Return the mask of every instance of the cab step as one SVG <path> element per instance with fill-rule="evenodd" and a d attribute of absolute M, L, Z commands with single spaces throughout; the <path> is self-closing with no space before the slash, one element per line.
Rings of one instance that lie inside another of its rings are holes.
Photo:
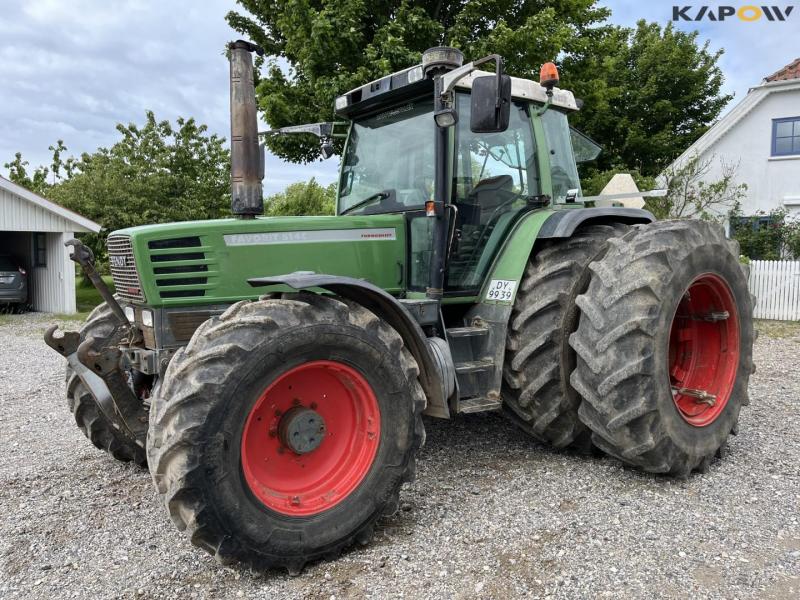
<path fill-rule="evenodd" d="M 458 413 L 463 414 L 500 410 L 503 402 L 499 399 L 493 399 L 482 397 L 473 397 L 459 400 L 458 405 Z"/>
<path fill-rule="evenodd" d="M 449 328 L 446 330 L 448 338 L 458 338 L 475 337 L 486 336 L 490 329 L 486 326 L 465 326 L 463 327 L 459 327 Z"/>
<path fill-rule="evenodd" d="M 466 374 L 488 372 L 493 370 L 494 366 L 494 361 L 489 358 L 472 361 L 468 361 L 457 363 L 455 365 L 456 374 Z"/>

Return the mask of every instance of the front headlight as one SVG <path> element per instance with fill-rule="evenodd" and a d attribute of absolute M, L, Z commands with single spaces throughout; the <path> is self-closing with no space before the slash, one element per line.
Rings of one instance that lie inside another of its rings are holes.
<path fill-rule="evenodd" d="M 125 306 L 124 309 L 124 313 L 129 323 L 133 323 L 135 320 L 135 312 L 133 307 L 131 306 Z"/>
<path fill-rule="evenodd" d="M 153 312 L 147 309 L 143 309 L 141 314 L 142 320 L 142 325 L 146 327 L 153 327 Z"/>

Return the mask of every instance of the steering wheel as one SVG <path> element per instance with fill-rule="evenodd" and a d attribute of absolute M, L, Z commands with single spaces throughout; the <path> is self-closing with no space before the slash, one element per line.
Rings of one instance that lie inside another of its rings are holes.
<path fill-rule="evenodd" d="M 413 187 L 421 191 L 426 199 L 431 198 L 433 194 L 434 178 L 430 176 L 425 175 L 415 176 L 412 183 Z"/>

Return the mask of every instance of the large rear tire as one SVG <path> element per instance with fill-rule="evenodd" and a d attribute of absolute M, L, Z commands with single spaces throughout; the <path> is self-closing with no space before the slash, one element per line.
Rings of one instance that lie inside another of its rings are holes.
<path fill-rule="evenodd" d="M 588 288 L 590 278 L 589 263 L 602 257 L 608 246 L 608 238 L 621 236 L 630 229 L 624 224 L 590 226 L 580 230 L 570 239 L 551 241 L 529 261 L 518 292 L 509 326 L 504 367 L 504 412 L 524 431 L 536 439 L 558 448 L 571 446 L 584 451 L 591 449 L 590 432 L 577 416 L 580 399 L 568 380 L 576 362 L 575 352 L 569 345 L 569 336 L 577 328 L 578 314 L 574 299 Z"/>
<path fill-rule="evenodd" d="M 746 278 L 738 262 L 738 243 L 727 240 L 720 226 L 700 221 L 666 221 L 638 227 L 620 239 L 614 240 L 604 258 L 590 265 L 593 275 L 587 291 L 576 300 L 581 312 L 579 327 L 569 340 L 579 359 L 570 381 L 583 398 L 579 411 L 580 418 L 593 431 L 592 440 L 600 449 L 626 463 L 653 472 L 687 477 L 693 470 L 705 470 L 736 427 L 741 406 L 747 403 L 747 384 L 753 368 L 752 357 L 753 332 L 752 305 Z"/>
<path fill-rule="evenodd" d="M 416 364 L 397 332 L 365 308 L 327 296 L 303 293 L 232 305 L 223 315 L 205 322 L 171 362 L 160 390 L 153 402 L 147 447 L 151 474 L 174 523 L 188 534 L 192 542 L 225 563 L 237 560 L 258 568 L 283 567 L 298 573 L 306 562 L 333 557 L 354 542 L 368 543 L 378 517 L 396 511 L 401 484 L 414 478 L 415 453 L 425 440 L 421 417 L 425 402 Z"/>
<path fill-rule="evenodd" d="M 84 385 L 68 364 L 65 375 L 67 392 L 67 405 L 74 418 L 77 425 L 94 446 L 105 451 L 121 462 L 133 462 L 141 467 L 147 467 L 145 449 L 113 426 L 100 410 L 92 394 Z M 102 303 L 91 312 L 79 333 L 81 342 L 90 337 L 100 338 L 109 335 L 116 324 L 108 304 Z"/>

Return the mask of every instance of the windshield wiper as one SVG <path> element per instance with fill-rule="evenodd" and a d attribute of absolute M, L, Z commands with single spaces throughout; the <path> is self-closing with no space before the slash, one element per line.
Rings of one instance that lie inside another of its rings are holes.
<path fill-rule="evenodd" d="M 340 216 L 348 213 L 356 209 L 360 208 L 377 200 L 381 200 L 382 201 L 388 198 L 392 195 L 390 191 L 386 191 L 376 192 L 378 193 L 373 194 L 349 207 L 340 213 Z"/>

